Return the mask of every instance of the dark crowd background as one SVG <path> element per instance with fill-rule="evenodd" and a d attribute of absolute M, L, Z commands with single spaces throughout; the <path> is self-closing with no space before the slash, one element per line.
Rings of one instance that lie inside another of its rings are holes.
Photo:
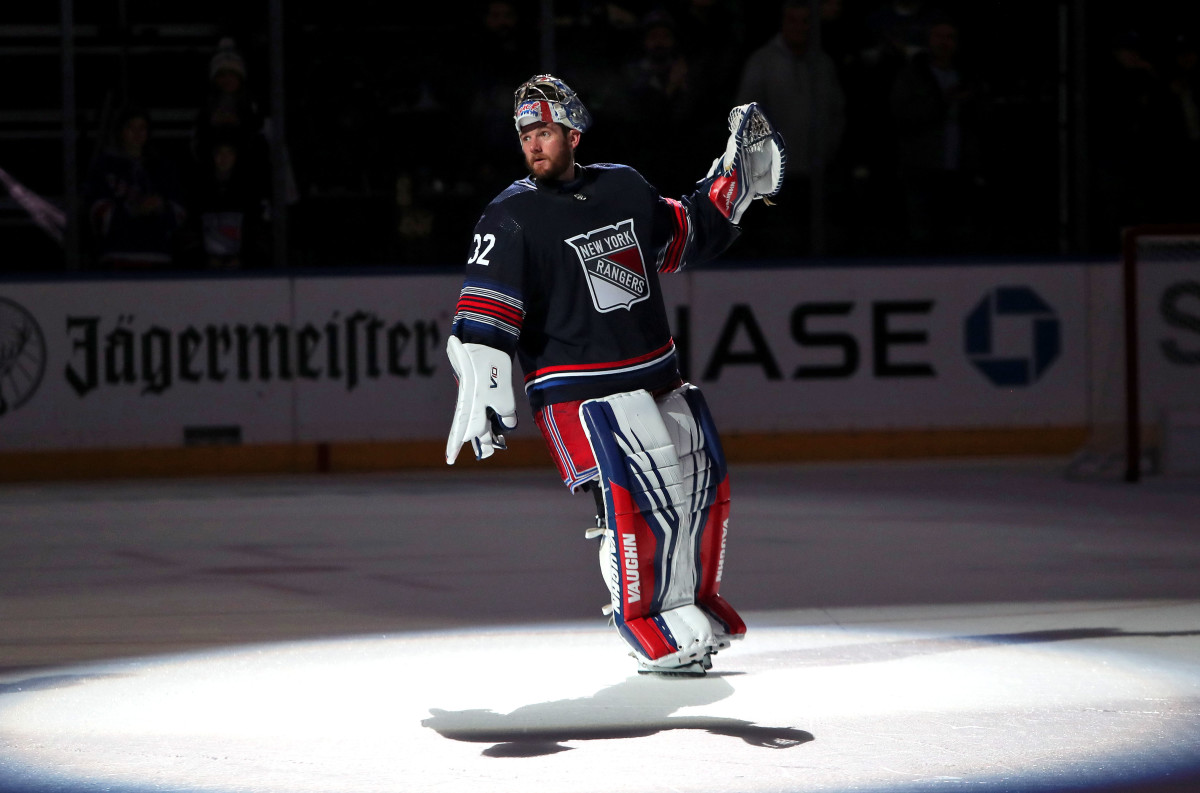
<path fill-rule="evenodd" d="M 337 3 L 91 0 L 74 4 L 71 81 L 74 93 L 75 191 L 64 168 L 63 49 L 58 2 L 6 7 L 0 34 L 6 76 L 0 128 L 0 273 L 136 270 L 256 270 L 274 267 L 437 266 L 461 264 L 475 219 L 495 194 L 524 171 L 511 120 L 512 89 L 532 74 L 551 69 L 574 87 L 596 118 L 577 155 L 581 161 L 630 163 L 669 197 L 689 192 L 724 148 L 728 108 L 751 99 L 762 102 L 790 144 L 787 180 L 776 206 L 746 213 L 747 232 L 728 255 L 745 258 L 957 256 L 1045 257 L 1115 255 L 1121 228 L 1132 224 L 1200 222 L 1200 75 L 1196 5 L 1154 0 L 1087 3 L 1082 0 L 711 0 L 642 1 L 514 0 L 417 4 L 346 0 Z M 274 42 L 283 43 L 281 81 L 269 80 Z"/>

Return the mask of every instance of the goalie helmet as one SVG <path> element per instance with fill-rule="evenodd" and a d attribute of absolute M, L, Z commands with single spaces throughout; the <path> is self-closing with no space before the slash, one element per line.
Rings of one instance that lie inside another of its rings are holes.
<path fill-rule="evenodd" d="M 559 123 L 583 133 L 590 127 L 592 120 L 589 112 L 575 93 L 564 81 L 552 75 L 543 74 L 532 77 L 520 86 L 514 93 L 514 120 L 518 133 L 525 126 L 536 122 Z"/>

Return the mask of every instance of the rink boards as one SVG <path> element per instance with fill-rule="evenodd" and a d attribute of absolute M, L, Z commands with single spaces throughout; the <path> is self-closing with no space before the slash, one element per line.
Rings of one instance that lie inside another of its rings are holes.
<path fill-rule="evenodd" d="M 263 453 L 265 468 L 329 466 L 331 453 L 348 460 L 358 448 L 363 465 L 376 452 L 392 464 L 438 464 L 456 387 L 443 350 L 460 284 L 460 275 L 371 274 L 18 282 L 0 284 L 0 453 L 116 450 L 152 452 L 163 465 L 170 450 L 190 450 L 227 460 Z M 769 458 L 888 444 L 910 437 L 936 453 L 940 438 L 1000 444 L 1002 451 L 1065 452 L 1080 441 L 1103 376 L 1120 327 L 1116 266 L 1083 263 L 938 265 L 879 264 L 700 270 L 663 278 L 665 297 L 687 378 L 701 387 L 735 453 L 759 448 Z M 526 458 L 521 444 L 541 445 L 523 406 L 514 460 Z M 1177 347 L 1200 347 L 1200 333 L 1176 326 Z M 8 475 L 21 465 L 6 453 Z"/>

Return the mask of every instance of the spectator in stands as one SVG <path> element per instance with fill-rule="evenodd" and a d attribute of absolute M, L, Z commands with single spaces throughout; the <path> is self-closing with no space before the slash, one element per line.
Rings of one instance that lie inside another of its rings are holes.
<path fill-rule="evenodd" d="M 891 92 L 896 77 L 912 57 L 926 49 L 929 28 L 942 14 L 927 0 L 875 0 L 865 13 L 855 16 L 860 27 L 831 42 L 848 97 L 846 147 L 845 155 L 857 212 L 855 222 L 873 218 L 856 232 L 855 248 L 869 252 L 890 253 L 906 238 L 895 205 L 903 199 L 896 180 L 896 133 L 890 107 Z"/>
<path fill-rule="evenodd" d="M 193 133 L 192 151 L 200 170 L 209 169 L 212 152 L 217 139 L 232 141 L 239 153 L 239 168 L 250 176 L 266 185 L 270 185 L 270 157 L 263 130 L 263 119 L 246 80 L 246 62 L 231 38 L 223 38 L 217 45 L 217 51 L 209 62 L 209 89 L 204 104 L 196 118 L 196 129 Z"/>
<path fill-rule="evenodd" d="M 519 151 L 513 145 L 513 89 L 538 71 L 540 48 L 533 21 L 523 17 L 523 6 L 514 0 L 485 0 L 466 6 L 478 13 L 463 32 L 457 56 L 448 63 L 440 55 L 421 61 L 407 74 L 396 74 L 397 82 L 409 81 L 417 89 L 396 117 L 395 132 L 386 144 L 400 153 L 394 168 L 393 205 L 395 257 L 402 262 L 416 264 L 458 260 L 464 256 L 460 243 L 491 198 L 525 171 Z M 446 138 L 440 142 L 453 157 L 413 157 L 403 153 L 427 148 L 424 137 L 430 128 L 440 129 Z"/>
<path fill-rule="evenodd" d="M 835 181 L 838 218 L 845 232 L 840 252 L 855 254 L 894 254 L 902 237 L 901 220 L 894 209 L 900 200 L 895 175 L 895 143 L 889 96 L 896 74 L 906 61 L 902 55 L 905 49 L 883 44 L 891 40 L 882 32 L 892 27 L 882 17 L 900 13 L 890 5 L 862 13 L 862 3 L 845 3 L 840 0 L 828 0 L 821 5 L 821 45 L 834 61 L 846 98 L 846 121 Z M 868 26 L 868 17 L 873 20 L 875 28 Z"/>
<path fill-rule="evenodd" d="M 927 48 L 929 28 L 942 18 L 942 13 L 924 0 L 887 0 L 866 15 L 866 26 L 871 37 L 869 60 L 875 63 L 892 62 L 896 68 Z"/>
<path fill-rule="evenodd" d="M 768 240 L 766 254 L 787 256 L 804 255 L 810 252 L 809 228 L 811 211 L 810 196 L 814 174 L 819 174 L 824 184 L 840 146 L 845 126 L 845 97 L 833 62 L 827 53 L 811 46 L 812 22 L 808 0 L 784 0 L 778 33 L 750 55 L 743 69 L 736 97 L 737 104 L 758 101 L 784 137 L 787 147 L 786 175 L 776 210 L 759 213 L 756 219 L 748 217 L 747 222 L 764 224 L 756 233 Z"/>
<path fill-rule="evenodd" d="M 239 168 L 247 177 L 260 183 L 261 189 L 270 184 L 269 150 L 263 129 L 264 121 L 248 86 L 245 60 L 232 39 L 223 37 L 210 61 L 207 97 L 197 117 L 193 140 L 193 153 L 197 167 L 202 172 L 209 170 L 211 157 L 217 140 L 231 141 L 238 151 Z"/>
<path fill-rule="evenodd" d="M 199 255 L 194 263 L 207 269 L 243 269 L 261 267 L 266 263 L 269 237 L 270 203 L 262 185 L 251 174 L 240 160 L 239 137 L 231 136 L 214 138 L 212 149 L 196 186 L 195 196 L 189 218 L 192 236 L 196 241 Z"/>
<path fill-rule="evenodd" d="M 689 78 L 697 89 L 698 116 L 707 120 L 718 119 L 731 107 L 737 87 L 740 67 L 745 59 L 745 33 L 744 12 L 741 5 L 733 0 L 680 0 L 681 9 L 674 15 L 677 44 L 688 63 Z"/>
<path fill-rule="evenodd" d="M 1119 35 L 1111 49 L 1109 58 L 1090 85 L 1093 92 L 1089 102 L 1090 157 L 1093 170 L 1096 222 L 1092 224 L 1095 236 L 1090 244 L 1098 250 L 1118 250 L 1121 227 L 1162 220 L 1160 213 L 1165 187 L 1165 172 L 1172 166 L 1167 158 L 1168 88 L 1150 57 L 1148 45 L 1137 31 L 1130 30 Z"/>
<path fill-rule="evenodd" d="M 959 28 L 953 23 L 944 19 L 928 28 L 926 48 L 914 55 L 896 77 L 891 94 L 891 108 L 897 136 L 897 165 L 910 253 L 959 253 L 978 235 L 980 216 L 978 210 L 984 181 L 979 140 L 984 87 L 959 64 Z"/>
<path fill-rule="evenodd" d="M 589 109 L 595 118 L 607 119 L 608 123 L 600 123 L 589 129 L 588 153 L 593 162 L 617 162 L 627 147 L 624 128 L 615 122 L 626 110 L 628 99 L 628 78 L 621 66 L 637 58 L 642 46 L 640 23 L 648 0 L 619 0 L 615 2 L 596 2 L 592 0 L 561 0 L 555 4 L 557 75 L 571 85 L 586 91 Z"/>
<path fill-rule="evenodd" d="M 697 163 L 704 162 L 715 144 L 719 150 L 719 141 L 703 140 L 704 147 L 698 146 L 696 132 L 703 121 L 698 115 L 701 94 L 708 87 L 699 85 L 679 44 L 675 22 L 667 12 L 659 10 L 650 13 L 643 21 L 641 31 L 641 49 L 625 69 L 627 101 L 615 117 L 623 123 L 637 124 L 647 132 L 644 152 L 647 164 L 642 171 L 647 180 L 664 193 L 684 192 L 705 174 L 697 171 Z M 679 130 L 687 130 L 690 134 L 678 135 Z"/>
<path fill-rule="evenodd" d="M 473 173 L 458 175 L 488 201 L 524 169 L 519 154 L 512 145 L 513 127 L 512 114 L 513 86 L 519 85 L 538 71 L 538 47 L 531 46 L 527 28 L 523 28 L 517 5 L 513 0 L 489 0 L 485 6 L 482 21 L 470 47 L 471 71 L 467 78 L 468 89 L 472 92 L 471 110 L 472 124 L 463 128 L 462 151 L 471 153 Z M 482 205 L 472 210 L 473 218 L 482 210 Z"/>
<path fill-rule="evenodd" d="M 111 138 L 91 166 L 84 189 L 93 259 L 97 266 L 108 269 L 138 269 L 167 267 L 173 263 L 176 235 L 187 216 L 175 164 L 155 153 L 151 138 L 151 126 L 148 111 L 130 106 L 119 113 Z"/>

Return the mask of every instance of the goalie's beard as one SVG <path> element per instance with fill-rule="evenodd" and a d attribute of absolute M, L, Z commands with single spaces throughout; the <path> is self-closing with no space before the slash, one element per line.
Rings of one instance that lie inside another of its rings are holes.
<path fill-rule="evenodd" d="M 540 182 L 555 182 L 568 181 L 574 177 L 574 162 L 573 151 L 569 147 L 548 158 L 543 152 L 536 155 L 525 154 L 525 160 L 526 168 L 533 179 Z M 539 158 L 536 162 L 535 156 Z"/>

